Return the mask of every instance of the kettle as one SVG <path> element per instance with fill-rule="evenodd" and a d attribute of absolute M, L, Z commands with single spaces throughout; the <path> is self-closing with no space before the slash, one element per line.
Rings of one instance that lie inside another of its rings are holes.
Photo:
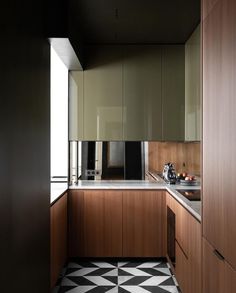
<path fill-rule="evenodd" d="M 164 179 L 167 183 L 174 184 L 176 183 L 176 175 L 175 170 L 173 164 L 169 162 L 164 165 L 163 174 L 162 174 Z"/>

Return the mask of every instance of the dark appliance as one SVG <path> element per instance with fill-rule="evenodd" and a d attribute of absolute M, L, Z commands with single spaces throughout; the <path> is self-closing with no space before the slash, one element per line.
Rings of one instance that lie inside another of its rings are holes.
<path fill-rule="evenodd" d="M 188 190 L 176 189 L 176 191 L 178 191 L 180 193 L 186 198 L 191 201 L 200 201 L 201 199 L 201 190 Z"/>
<path fill-rule="evenodd" d="M 163 177 L 166 182 L 171 184 L 175 184 L 176 182 L 176 175 L 175 170 L 173 164 L 169 162 L 170 163 L 165 164 L 164 166 L 163 173 Z"/>
<path fill-rule="evenodd" d="M 125 166 L 124 179 L 129 180 L 143 180 L 144 178 L 144 157 L 143 146 L 143 142 L 131 141 L 126 141 L 125 144 Z"/>
<path fill-rule="evenodd" d="M 174 268 L 175 266 L 175 228 L 175 214 L 167 205 L 167 254 L 170 261 L 173 266 Z"/>

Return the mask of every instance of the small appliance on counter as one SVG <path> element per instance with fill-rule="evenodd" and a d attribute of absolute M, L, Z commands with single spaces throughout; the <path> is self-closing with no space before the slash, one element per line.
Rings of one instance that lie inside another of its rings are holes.
<path fill-rule="evenodd" d="M 176 182 L 176 175 L 175 170 L 173 164 L 169 162 L 170 163 L 168 163 L 164 165 L 163 174 L 162 173 L 163 177 L 163 178 L 167 183 L 171 184 L 175 184 Z"/>

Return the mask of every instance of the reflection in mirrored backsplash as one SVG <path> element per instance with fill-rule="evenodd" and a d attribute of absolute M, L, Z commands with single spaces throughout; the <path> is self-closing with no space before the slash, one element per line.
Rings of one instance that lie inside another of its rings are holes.
<path fill-rule="evenodd" d="M 134 141 L 130 142 L 118 141 L 114 141 L 110 142 L 106 141 L 70 141 L 70 161 L 69 176 L 71 184 L 76 184 L 78 180 L 131 180 L 141 180 L 145 178 L 145 163 L 148 159 L 144 160 L 147 155 L 147 149 L 148 145 L 146 142 Z"/>

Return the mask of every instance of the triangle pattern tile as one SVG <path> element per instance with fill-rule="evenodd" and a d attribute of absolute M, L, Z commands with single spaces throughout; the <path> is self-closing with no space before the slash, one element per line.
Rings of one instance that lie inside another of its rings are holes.
<path fill-rule="evenodd" d="M 145 281 L 141 283 L 140 282 L 140 286 L 157 286 L 161 284 L 165 281 L 171 277 L 167 276 L 154 276 L 150 278 L 149 278 Z"/>
<path fill-rule="evenodd" d="M 148 291 L 146 292 L 157 293 L 169 293 L 169 291 L 167 291 L 163 288 L 161 288 L 158 286 L 150 286 L 146 287 L 141 287 L 146 290 Z"/>
<path fill-rule="evenodd" d="M 123 283 L 128 281 L 129 280 L 133 278 L 133 276 L 118 276 L 118 285 L 124 284 Z"/>
<path fill-rule="evenodd" d="M 148 277 L 146 276 L 141 276 L 135 277 L 135 276 L 131 278 L 125 282 L 122 283 L 123 286 L 138 286 L 144 282 L 150 279 L 149 275 Z"/>
<path fill-rule="evenodd" d="M 100 268 L 115 268 L 116 266 L 117 265 L 113 262 L 93 262 L 94 265 Z"/>
<path fill-rule="evenodd" d="M 156 268 L 154 269 L 165 274 L 166 275 L 172 276 L 170 275 L 172 275 L 170 270 L 168 269 L 170 268 Z"/>
<path fill-rule="evenodd" d="M 83 268 L 76 270 L 71 273 L 67 274 L 67 276 L 84 276 L 88 275 L 93 272 L 99 269 L 95 268 L 97 267 L 93 268 Z"/>
<path fill-rule="evenodd" d="M 95 286 L 81 286 L 77 287 L 72 289 L 73 290 L 68 291 L 68 293 L 82 293 L 91 292 L 92 290 L 98 288 Z"/>
<path fill-rule="evenodd" d="M 167 274 L 165 273 L 160 271 L 160 270 L 153 268 L 140 268 L 138 269 L 152 276 L 166 276 L 171 274 Z M 167 270 L 169 269 L 164 269 Z"/>
<path fill-rule="evenodd" d="M 71 286 L 61 286 L 58 292 L 59 293 L 63 293 L 68 292 L 73 289 L 76 288 L 78 288 L 78 286 L 75 287 Z"/>
<path fill-rule="evenodd" d="M 175 285 L 174 281 L 172 277 L 169 277 L 169 278 L 160 284 L 158 285 L 162 286 L 160 285 L 165 286 L 175 286 Z"/>
<path fill-rule="evenodd" d="M 118 276 L 118 269 L 117 268 L 115 269 L 110 270 L 109 268 L 109 271 L 104 274 L 101 275 L 104 276 Z"/>
<path fill-rule="evenodd" d="M 64 277 L 61 282 L 61 286 L 77 286 L 77 284 L 66 277 Z"/>
<path fill-rule="evenodd" d="M 126 292 L 137 293 L 149 293 L 151 292 L 141 287 L 137 286 L 123 286 L 122 284 L 121 289 L 122 287 L 125 291 L 126 289 Z"/>
<path fill-rule="evenodd" d="M 114 286 L 114 283 L 113 283 L 105 278 L 104 278 L 100 276 L 86 276 L 85 279 L 86 279 L 94 284 L 98 286 Z"/>
<path fill-rule="evenodd" d="M 68 275 L 67 279 L 68 278 L 73 282 L 77 284 L 77 286 L 96 286 L 96 284 L 92 282 L 85 277 L 79 277 L 71 276 L 69 277 Z"/>
<path fill-rule="evenodd" d="M 146 262 L 141 264 L 136 267 L 138 268 L 153 268 L 160 264 L 160 262 L 153 262 L 149 261 L 151 262 Z"/>
<path fill-rule="evenodd" d="M 126 268 L 124 267 L 123 266 L 122 271 L 126 272 L 131 275 L 136 276 L 152 276 L 151 274 L 147 273 L 140 269 L 132 268 L 128 267 L 130 268 Z"/>
<path fill-rule="evenodd" d="M 159 287 L 164 289 L 165 290 L 167 291 L 165 292 L 178 293 L 179 293 L 179 291 L 177 287 L 175 286 L 159 286 Z"/>

